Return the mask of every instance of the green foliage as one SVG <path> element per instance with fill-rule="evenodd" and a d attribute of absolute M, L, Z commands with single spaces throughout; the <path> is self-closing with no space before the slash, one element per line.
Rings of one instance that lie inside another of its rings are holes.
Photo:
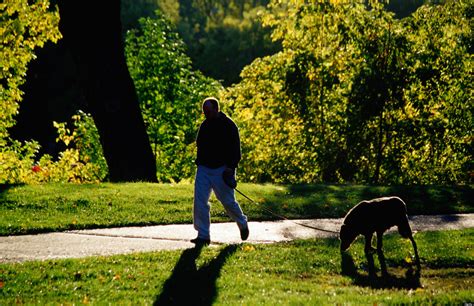
<path fill-rule="evenodd" d="M 280 49 L 279 44 L 271 41 L 269 30 L 262 27 L 260 17 L 269 1 L 265 0 L 232 0 L 214 1 L 199 0 L 195 1 L 179 1 L 179 18 L 175 23 L 180 34 L 188 47 L 188 53 L 192 60 L 194 66 L 206 75 L 219 80 L 225 85 L 229 85 L 238 81 L 241 69 L 256 58 L 269 54 L 273 54 Z"/>
<path fill-rule="evenodd" d="M 172 0 L 121 0 L 122 6 L 121 12 L 123 29 L 128 30 L 140 28 L 138 20 L 142 17 L 151 18 L 157 10 L 173 24 L 187 45 L 186 53 L 192 58 L 193 67 L 201 71 L 207 76 L 217 79 L 226 85 L 237 82 L 242 68 L 258 57 L 273 53 L 280 49 L 279 44 L 270 41 L 270 30 L 262 27 L 260 17 L 264 8 L 268 4 L 269 0 L 242 0 L 196 1 L 182 0 L 178 1 Z"/>
<path fill-rule="evenodd" d="M 35 141 L 23 143 L 16 141 L 12 141 L 8 149 L 2 152 L 0 156 L 0 184 L 15 184 L 22 183 L 31 184 L 49 182 L 70 182 L 74 183 L 97 182 L 101 181 L 107 176 L 107 167 L 98 138 L 98 132 L 93 121 L 91 116 L 80 111 L 77 115 L 73 116 L 73 129 L 67 127 L 66 123 L 53 123 L 58 132 L 57 142 L 62 142 L 65 146 L 65 150 L 60 153 L 57 161 L 53 160 L 51 156 L 46 154 L 42 156 L 38 156 L 39 146 Z"/>
<path fill-rule="evenodd" d="M 24 143 L 17 141 L 10 141 L 9 149 L 3 149 L 0 153 L 0 183 L 3 184 L 28 183 L 32 183 L 37 181 L 33 179 L 38 168 L 32 168 L 35 166 L 34 159 L 39 150 L 40 147 L 38 143 L 34 141 L 24 142 Z"/>
<path fill-rule="evenodd" d="M 5 0 L 0 5 L 1 22 L 0 31 L 0 38 L 2 45 L 0 53 L 0 150 L 4 153 L 8 140 L 8 133 L 7 129 L 11 127 L 15 124 L 14 116 L 18 113 L 19 102 L 21 101 L 22 92 L 20 86 L 24 83 L 27 70 L 28 63 L 35 58 L 34 50 L 38 47 L 42 47 L 46 42 L 51 41 L 55 42 L 62 37 L 58 29 L 59 17 L 58 11 L 50 9 L 48 0 L 26 1 L 28 0 Z M 24 150 L 29 151 L 31 147 Z"/>
<path fill-rule="evenodd" d="M 409 85 L 404 89 L 405 109 L 404 120 L 400 122 L 400 128 L 408 138 L 407 145 L 401 161 L 401 171 L 408 173 L 408 177 L 417 178 L 412 180 L 420 183 L 441 182 L 461 182 L 472 181 L 474 170 L 472 158 L 473 120 L 473 84 L 472 23 L 469 16 L 472 15 L 472 1 L 447 1 L 445 5 L 422 6 L 410 19 L 405 20 L 406 37 L 410 44 L 410 49 L 407 55 Z"/>
<path fill-rule="evenodd" d="M 78 113 L 72 117 L 73 125 L 73 131 L 71 139 L 73 142 L 73 146 L 79 153 L 79 157 L 85 164 L 91 163 L 91 168 L 93 168 L 95 180 L 96 179 L 103 181 L 108 174 L 107 164 L 103 153 L 98 130 L 91 115 L 78 110 Z"/>
<path fill-rule="evenodd" d="M 40 160 L 39 164 L 47 174 L 48 168 L 57 169 L 56 175 L 46 174 L 51 176 L 48 181 L 51 182 L 71 182 L 76 183 L 95 182 L 99 182 L 104 180 L 108 173 L 107 166 L 103 153 L 99 138 L 99 134 L 91 115 L 80 111 L 72 117 L 72 129 L 68 128 L 66 123 L 61 123 L 53 122 L 53 124 L 58 131 L 58 136 L 57 141 L 65 144 L 66 148 L 60 155 L 58 163 L 52 163 L 50 158 L 46 159 L 46 164 L 42 164 L 44 157 Z"/>
<path fill-rule="evenodd" d="M 126 31 L 140 27 L 138 21 L 140 18 L 151 17 L 153 16 L 155 11 L 159 8 L 159 0 L 121 0 L 121 16 L 122 30 L 126 35 Z"/>
<path fill-rule="evenodd" d="M 370 6 L 354 2 L 333 3 L 323 2 L 309 4 L 298 1 L 273 1 L 263 21 L 273 28 L 272 38 L 282 42 L 283 52 L 255 61 L 241 72 L 242 82 L 228 89 L 223 95 L 230 105 L 229 110 L 241 129 L 244 158 L 238 171 L 245 180 L 283 182 L 360 182 L 394 184 L 465 183 L 471 181 L 472 169 L 472 73 L 472 57 L 470 49 L 469 3 L 464 1 L 448 1 L 445 5 L 425 5 L 409 18 L 398 20 L 373 1 Z"/>
<path fill-rule="evenodd" d="M 316 1 L 309 3 L 293 0 L 271 2 L 265 11 L 266 1 L 164 1 L 143 0 L 138 4 L 125 1 L 125 11 L 141 13 L 157 6 L 175 23 L 188 42 L 193 41 L 191 53 L 200 54 L 201 62 L 195 64 L 210 69 L 226 67 L 235 72 L 240 70 L 240 63 L 260 55 L 280 44 L 284 50 L 273 55 L 257 59 L 242 71 L 242 82 L 223 92 L 223 105 L 240 127 L 244 157 L 239 169 L 240 180 L 256 182 L 347 182 L 397 184 L 444 184 L 472 182 L 473 173 L 472 150 L 472 28 L 470 22 L 472 7 L 469 1 L 450 1 L 422 6 L 408 17 L 400 20 L 375 1 Z M 128 33 L 126 51 L 128 65 L 136 86 L 147 129 L 157 161 L 159 181 L 176 181 L 192 177 L 194 170 L 194 139 L 200 118 L 200 103 L 205 96 L 215 95 L 221 86 L 192 68 L 193 64 L 186 54 L 186 47 L 172 26 L 161 16 L 142 19 L 139 28 Z M 101 154 L 98 137 L 90 118 L 82 116 L 72 132 L 63 124 L 57 125 L 67 148 L 57 163 L 47 156 L 38 156 L 38 144 L 33 141 L 22 143 L 9 139 L 7 131 L 14 123 L 28 62 L 34 58 L 34 48 L 60 38 L 58 12 L 50 9 L 47 1 L 8 1 L 0 6 L 2 17 L 0 148 L 1 182 L 92 181 L 106 178 L 106 167 Z M 273 44 L 268 41 L 268 29 L 261 28 L 261 21 L 272 30 Z M 60 166 L 67 170 L 53 172 Z M 37 171 L 39 166 L 50 171 Z M 248 52 L 248 46 L 256 49 Z"/>
<path fill-rule="evenodd" d="M 32 177 L 33 160 L 39 149 L 39 145 L 35 141 L 31 141 L 23 143 L 10 139 L 8 131 L 15 123 L 15 119 L 23 93 L 20 88 L 25 81 L 28 64 L 35 58 L 35 48 L 41 47 L 48 41 L 55 42 L 62 37 L 58 29 L 59 15 L 57 10 L 51 10 L 47 0 L 30 1 L 22 0 L 7 0 L 0 4 L 1 23 L 0 32 L 0 38 L 2 45 L 0 52 L 0 168 L 0 183 L 30 182 L 35 181 Z"/>
<path fill-rule="evenodd" d="M 171 26 L 169 22 L 159 15 L 155 18 L 140 19 L 140 30 L 130 31 L 127 36 L 126 45 L 126 53 L 130 74 L 134 80 L 148 134 L 157 162 L 158 181 L 175 181 L 193 176 L 194 170 L 194 158 L 195 152 L 194 143 L 196 131 L 200 120 L 201 103 L 205 96 L 215 95 L 220 86 L 217 82 L 204 76 L 198 71 L 193 71 L 190 60 L 185 54 L 185 45 Z"/>
<path fill-rule="evenodd" d="M 266 24 L 275 27 L 272 36 L 274 40 L 282 40 L 283 51 L 273 56 L 258 60 L 244 69 L 241 75 L 244 81 L 227 91 L 225 99 L 232 101 L 236 120 L 241 129 L 243 150 L 245 158 L 239 171 L 245 178 L 253 181 L 306 182 L 326 180 L 329 172 L 340 160 L 344 152 L 340 150 L 344 141 L 339 132 L 344 129 L 344 112 L 347 102 L 344 96 L 349 91 L 350 66 L 355 64 L 356 49 L 348 43 L 348 33 L 338 34 L 339 30 L 348 32 L 352 25 L 345 24 L 352 18 L 364 18 L 364 11 L 360 5 L 343 6 L 326 4 L 302 5 L 282 2 L 271 6 L 272 12 L 264 18 Z M 332 170 L 332 181 L 338 181 L 340 175 Z"/>

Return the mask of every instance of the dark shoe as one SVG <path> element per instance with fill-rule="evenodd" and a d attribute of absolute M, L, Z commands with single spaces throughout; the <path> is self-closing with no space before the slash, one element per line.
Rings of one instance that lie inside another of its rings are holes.
<path fill-rule="evenodd" d="M 249 235 L 249 229 L 247 225 L 245 228 L 241 229 L 240 230 L 241 239 L 244 241 L 247 240 L 247 239 Z"/>
<path fill-rule="evenodd" d="M 190 242 L 195 244 L 198 245 L 209 245 L 210 243 L 210 239 L 203 239 L 198 237 L 196 238 L 195 238 L 191 240 L 190 241 Z"/>

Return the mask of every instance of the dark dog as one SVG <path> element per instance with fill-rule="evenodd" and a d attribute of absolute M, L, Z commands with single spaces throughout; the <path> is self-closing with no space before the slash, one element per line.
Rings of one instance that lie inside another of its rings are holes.
<path fill-rule="evenodd" d="M 372 248 L 372 237 L 375 231 L 377 237 L 377 249 L 376 249 L 383 274 L 387 275 L 386 265 L 382 248 L 383 233 L 393 226 L 397 226 L 399 232 L 402 237 L 410 239 L 414 249 L 418 271 L 420 271 L 420 263 L 416 244 L 413 238 L 412 231 L 408 221 L 406 206 L 404 202 L 398 197 L 384 197 L 360 202 L 347 213 L 340 231 L 341 248 L 341 252 L 346 251 L 359 234 L 365 236 L 365 253 L 369 261 L 369 273 L 373 275 L 373 270 L 370 269 L 370 263 L 373 263 L 371 254 L 376 250 Z"/>

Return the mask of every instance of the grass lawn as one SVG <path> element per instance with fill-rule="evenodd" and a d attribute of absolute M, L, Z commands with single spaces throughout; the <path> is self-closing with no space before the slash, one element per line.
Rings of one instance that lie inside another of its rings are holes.
<path fill-rule="evenodd" d="M 191 303 L 203 305 L 262 305 L 299 304 L 312 305 L 345 303 L 350 304 L 460 304 L 474 301 L 474 228 L 458 231 L 422 232 L 415 235 L 419 249 L 422 265 L 421 279 L 412 273 L 412 250 L 409 242 L 396 235 L 386 235 L 384 248 L 390 277 L 386 278 L 368 278 L 366 268 L 366 262 L 363 252 L 363 239 L 359 239 L 350 249 L 350 253 L 341 260 L 338 239 L 299 240 L 294 242 L 265 245 L 240 244 L 179 251 L 166 251 L 115 256 L 9 264 L 0 264 L 0 305 L 21 304 L 117 304 L 138 305 Z"/>
<path fill-rule="evenodd" d="M 132 183 L 117 184 L 105 183 L 86 185 L 62 184 L 28 185 L 24 186 L 0 186 L 0 235 L 21 234 L 77 229 L 181 223 L 192 223 L 193 184 L 166 184 Z M 474 213 L 474 194 L 472 186 L 389 186 L 333 185 L 282 185 L 239 184 L 239 189 L 259 203 L 255 204 L 237 194 L 237 198 L 251 221 L 276 219 L 263 208 L 268 208 L 281 215 L 292 218 L 343 217 L 348 210 L 361 200 L 380 196 L 395 195 L 400 196 L 407 204 L 409 214 Z M 220 204 L 213 197 L 210 202 L 216 204 L 211 208 L 212 222 L 230 221 Z"/>

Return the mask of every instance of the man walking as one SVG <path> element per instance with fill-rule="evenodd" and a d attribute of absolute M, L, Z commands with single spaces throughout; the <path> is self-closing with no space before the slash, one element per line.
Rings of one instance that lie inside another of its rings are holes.
<path fill-rule="evenodd" d="M 208 201 L 213 190 L 217 198 L 223 205 L 230 218 L 237 223 L 242 240 L 247 240 L 249 233 L 247 218 L 243 213 L 235 197 L 234 189 L 236 185 L 235 174 L 237 166 L 241 158 L 240 141 L 238 128 L 232 120 L 219 110 L 219 104 L 216 98 L 211 97 L 205 99 L 202 105 L 202 109 L 206 118 L 202 123 L 199 129 L 196 140 L 197 146 L 197 157 L 195 162 L 197 166 L 197 170 L 195 179 L 193 217 L 194 227 L 198 232 L 198 236 L 190 241 L 196 244 L 210 244 L 210 206 Z"/>

